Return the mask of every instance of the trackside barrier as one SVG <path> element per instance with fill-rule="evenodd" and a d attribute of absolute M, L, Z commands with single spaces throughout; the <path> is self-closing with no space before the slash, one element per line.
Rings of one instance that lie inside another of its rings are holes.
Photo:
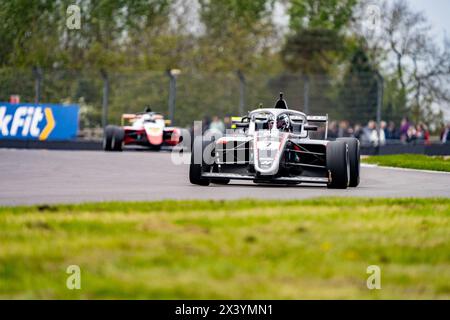
<path fill-rule="evenodd" d="M 0 148 L 34 149 L 75 150 L 102 150 L 102 140 L 87 140 L 81 139 L 69 141 L 49 141 L 27 140 L 12 140 L 0 139 Z M 371 146 L 361 146 L 361 155 L 371 155 L 408 154 L 423 154 L 433 156 L 450 156 L 450 144 L 415 145 L 391 144 L 379 148 Z"/>
<path fill-rule="evenodd" d="M 95 140 L 82 140 L 60 141 L 49 141 L 27 140 L 4 140 L 0 139 L 0 148 L 28 149 L 37 149 L 60 150 L 102 150 L 102 142 Z"/>

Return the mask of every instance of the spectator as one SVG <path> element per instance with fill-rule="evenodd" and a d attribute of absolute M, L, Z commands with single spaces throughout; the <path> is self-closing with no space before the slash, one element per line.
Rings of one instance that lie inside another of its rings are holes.
<path fill-rule="evenodd" d="M 227 114 L 224 118 L 224 122 L 225 130 L 227 130 L 231 129 L 232 125 L 232 118 L 231 116 Z"/>
<path fill-rule="evenodd" d="M 445 144 L 446 143 L 450 143 L 450 121 L 444 129 L 442 133 L 440 139 L 441 137 L 441 142 Z"/>
<path fill-rule="evenodd" d="M 384 131 L 380 129 L 380 137 L 378 137 L 378 130 L 377 130 L 375 121 L 371 120 L 370 120 L 367 125 L 363 130 L 363 133 L 361 141 L 364 144 L 370 144 L 374 146 L 383 145 L 385 144 L 385 138 Z"/>
<path fill-rule="evenodd" d="M 355 138 L 360 139 L 362 137 L 363 131 L 362 125 L 360 123 L 356 123 L 353 130 L 353 135 Z"/>
<path fill-rule="evenodd" d="M 385 130 L 385 134 L 386 140 L 397 140 L 401 137 L 399 137 L 399 132 L 397 131 L 395 123 L 392 121 L 390 121 L 386 129 Z"/>
<path fill-rule="evenodd" d="M 404 117 L 401 122 L 400 131 L 400 140 L 403 142 L 408 142 L 408 131 L 410 127 L 410 125 L 409 121 L 407 117 Z"/>
<path fill-rule="evenodd" d="M 424 123 L 420 123 L 416 126 L 415 131 L 415 140 L 418 142 L 426 144 L 429 144 L 429 132 L 427 128 Z"/>
<path fill-rule="evenodd" d="M 363 128 L 360 136 L 361 143 L 365 145 L 368 145 L 372 144 L 373 138 L 372 133 L 374 132 L 375 126 L 375 122 L 371 120 L 370 120 L 367 125 Z"/>
<path fill-rule="evenodd" d="M 387 125 L 386 121 L 380 121 L 379 138 L 378 135 L 378 130 L 377 133 L 377 139 L 378 137 L 380 141 L 380 145 L 385 145 L 386 143 L 386 134 L 385 134 L 387 129 Z"/>
<path fill-rule="evenodd" d="M 380 124 L 380 128 L 379 130 L 375 129 L 376 133 L 377 140 L 376 140 L 379 145 L 384 145 L 386 144 L 386 140 L 385 133 L 386 123 L 385 121 L 381 121 Z"/>
<path fill-rule="evenodd" d="M 336 121 L 332 121 L 329 123 L 328 132 L 328 138 L 334 139 L 338 137 L 338 132 L 337 125 Z"/>
<path fill-rule="evenodd" d="M 406 135 L 406 142 L 409 143 L 415 143 L 416 141 L 416 130 L 414 126 L 412 125 L 411 124 L 408 128 Z"/>
<path fill-rule="evenodd" d="M 214 116 L 212 121 L 209 126 L 209 130 L 219 132 L 223 134 L 225 131 L 225 127 L 224 123 L 220 120 L 218 116 Z"/>
<path fill-rule="evenodd" d="M 349 122 L 345 120 L 341 121 L 340 120 L 338 131 L 338 137 L 350 137 L 353 130 L 350 130 Z"/>
<path fill-rule="evenodd" d="M 423 123 L 421 123 L 421 128 L 424 132 L 424 136 L 425 144 L 430 144 L 430 132 L 427 126 Z"/>
<path fill-rule="evenodd" d="M 380 131 L 382 131 L 385 138 L 386 138 L 387 125 L 386 121 L 380 121 Z"/>
<path fill-rule="evenodd" d="M 203 130 L 202 134 L 203 134 L 209 129 L 211 121 L 210 120 L 209 116 L 205 116 L 202 121 L 202 132 Z"/>

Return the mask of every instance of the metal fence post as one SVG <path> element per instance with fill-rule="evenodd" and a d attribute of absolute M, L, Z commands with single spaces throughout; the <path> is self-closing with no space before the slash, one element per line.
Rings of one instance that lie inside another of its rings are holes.
<path fill-rule="evenodd" d="M 107 72 L 103 69 L 100 70 L 100 71 L 102 79 L 103 79 L 103 87 L 102 108 L 102 127 L 105 128 L 108 124 L 108 113 L 109 93 L 109 78 Z"/>
<path fill-rule="evenodd" d="M 378 94 L 377 92 L 377 107 L 376 118 L 377 126 L 378 146 L 378 152 L 379 154 L 381 131 L 381 116 L 384 90 L 383 89 L 384 84 L 384 80 L 381 74 L 377 70 L 376 74 Z"/>
<path fill-rule="evenodd" d="M 172 69 L 167 71 L 167 75 L 169 76 L 169 99 L 168 103 L 169 113 L 169 118 L 172 124 L 173 122 L 174 124 L 174 116 L 176 104 L 176 94 L 177 86 L 176 82 L 177 80 L 177 76 L 182 72 L 178 69 Z"/>
<path fill-rule="evenodd" d="M 304 89 L 303 87 L 304 95 L 304 113 L 309 114 L 309 90 L 310 80 L 308 75 L 304 75 Z"/>
<path fill-rule="evenodd" d="M 35 80 L 35 104 L 39 104 L 41 97 L 41 89 L 42 73 L 42 69 L 39 67 L 33 67 L 33 73 Z"/>
<path fill-rule="evenodd" d="M 170 75 L 169 86 L 169 118 L 172 123 L 173 123 L 174 119 L 175 106 L 176 100 L 176 78 L 172 75 Z"/>
<path fill-rule="evenodd" d="M 246 80 L 244 75 L 241 70 L 237 70 L 237 75 L 239 79 L 239 89 L 240 93 L 239 104 L 239 115 L 242 116 L 244 115 L 244 110 L 246 102 L 245 100 L 246 90 Z"/>

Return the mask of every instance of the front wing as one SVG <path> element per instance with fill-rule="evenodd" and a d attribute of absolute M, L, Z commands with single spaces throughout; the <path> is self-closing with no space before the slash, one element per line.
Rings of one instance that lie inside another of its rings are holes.
<path fill-rule="evenodd" d="M 329 183 L 329 178 L 325 177 L 309 177 L 305 176 L 287 177 L 268 177 L 265 180 L 263 175 L 258 177 L 251 175 L 246 175 L 231 173 L 214 173 L 206 172 L 202 173 L 202 177 L 213 180 L 227 179 L 244 180 L 253 180 L 265 182 L 282 183 L 316 183 L 320 184 L 325 183 Z"/>

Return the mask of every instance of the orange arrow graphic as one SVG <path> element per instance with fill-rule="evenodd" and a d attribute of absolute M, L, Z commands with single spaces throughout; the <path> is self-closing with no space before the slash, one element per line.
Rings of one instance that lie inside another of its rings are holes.
<path fill-rule="evenodd" d="M 44 112 L 46 118 L 47 124 L 41 133 L 39 137 L 39 140 L 46 140 L 54 128 L 55 127 L 55 123 L 54 118 L 52 113 L 51 108 L 45 108 Z"/>

